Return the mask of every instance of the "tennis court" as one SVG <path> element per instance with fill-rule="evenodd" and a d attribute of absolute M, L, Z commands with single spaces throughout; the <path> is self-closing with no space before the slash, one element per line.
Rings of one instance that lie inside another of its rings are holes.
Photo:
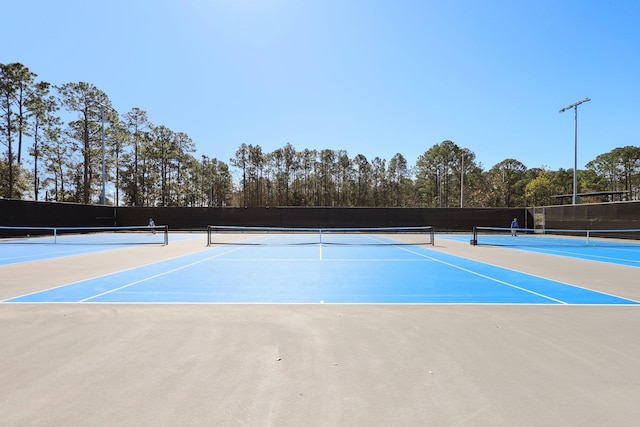
<path fill-rule="evenodd" d="M 280 234 L 224 234 L 226 241 L 208 245 L 205 233 L 169 234 L 169 244 L 83 244 L 84 253 L 66 254 L 72 245 L 44 244 L 0 245 L 0 257 L 9 259 L 14 251 L 26 247 L 35 260 L 13 260 L 0 265 L 0 355 L 4 368 L 0 373 L 0 415 L 4 425 L 134 426 L 143 425 L 371 425 L 537 426 L 542 425 L 636 425 L 640 415 L 640 342 L 636 338 L 640 325 L 638 267 L 489 245 L 472 246 L 452 235 L 436 235 L 433 246 L 406 236 L 401 244 L 390 244 L 386 234 L 364 242 L 339 242 L 342 236 L 323 236 L 323 244 L 307 240 L 312 235 L 292 236 L 295 241 L 279 242 Z"/>
<path fill-rule="evenodd" d="M 640 267 L 640 240 L 637 240 L 640 235 L 640 230 L 547 230 L 542 231 L 533 229 L 521 230 L 513 237 L 509 228 L 489 227 L 479 227 L 475 234 L 442 234 L 441 238 L 465 242 L 475 241 L 479 245 L 502 247 L 571 258 L 576 258 L 636 267 Z M 620 238 L 624 234 L 633 238 Z"/>
<path fill-rule="evenodd" d="M 257 303 L 426 304 L 639 304 L 637 301 L 502 267 L 440 252 L 429 245 L 407 243 L 379 231 L 373 234 L 331 233 L 287 233 L 269 230 L 264 234 L 233 234 L 229 244 L 210 245 L 199 252 L 91 278 L 7 299 L 3 302 L 182 303 Z M 53 256 L 52 245 L 44 245 L 42 259 Z M 60 248 L 60 256 L 69 256 L 67 245 L 53 245 L 54 249 Z M 31 257 L 37 257 L 40 246 L 29 247 Z M 105 250 L 103 243 L 97 243 L 92 250 Z M 8 263 L 12 255 L 7 253 L 0 257 Z M 432 236 L 425 240 L 431 243 Z"/>
<path fill-rule="evenodd" d="M 168 241 L 168 227 L 43 227 L 26 227 L 0 226 L 0 265 L 34 261 L 46 259 L 77 255 L 108 250 L 115 250 L 137 245 L 166 245 Z M 189 238 L 189 234 L 173 234 L 173 240 L 181 240 L 185 238 Z"/>

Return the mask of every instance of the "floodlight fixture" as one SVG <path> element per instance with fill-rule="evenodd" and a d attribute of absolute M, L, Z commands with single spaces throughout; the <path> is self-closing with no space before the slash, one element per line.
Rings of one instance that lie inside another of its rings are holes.
<path fill-rule="evenodd" d="M 574 103 L 560 110 L 559 112 L 562 113 L 569 109 L 573 108 L 577 108 L 577 106 L 583 103 L 591 101 L 591 99 L 587 97 L 580 101 Z"/>

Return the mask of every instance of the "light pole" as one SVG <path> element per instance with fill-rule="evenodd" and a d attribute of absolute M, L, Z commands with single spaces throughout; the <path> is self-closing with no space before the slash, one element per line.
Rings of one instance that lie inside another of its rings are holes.
<path fill-rule="evenodd" d="M 464 204 L 464 151 L 461 155 L 461 170 L 460 191 L 460 207 L 463 208 Z"/>
<path fill-rule="evenodd" d="M 574 205 L 577 204 L 577 116 L 577 107 L 581 104 L 590 101 L 590 98 L 585 98 L 582 100 L 574 103 L 560 110 L 559 113 L 562 113 L 569 109 L 574 108 L 574 159 L 573 182 L 573 191 L 572 202 Z"/>
<path fill-rule="evenodd" d="M 105 175 L 106 177 L 105 152 L 105 143 L 104 120 L 104 105 L 101 103 L 99 103 L 101 108 L 101 129 L 102 137 L 101 135 L 102 149 L 102 189 L 100 203 L 104 206 L 106 203 L 106 182 Z"/>

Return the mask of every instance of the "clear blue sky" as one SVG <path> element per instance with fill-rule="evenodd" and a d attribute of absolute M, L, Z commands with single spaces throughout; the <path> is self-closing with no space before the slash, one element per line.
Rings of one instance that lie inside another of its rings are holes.
<path fill-rule="evenodd" d="M 120 114 L 137 107 L 146 111 L 151 122 L 190 135 L 200 154 L 228 162 L 242 143 L 260 145 L 266 153 L 290 143 L 297 149 L 346 149 L 351 157 L 361 153 L 370 160 L 377 156 L 387 160 L 402 152 L 411 166 L 429 148 L 447 139 L 473 151 L 485 170 L 507 158 L 517 159 L 528 167 L 573 168 L 574 146 L 574 110 L 559 114 L 559 109 L 589 96 L 592 101 L 578 107 L 578 167 L 617 147 L 640 144 L 638 104 L 640 100 L 640 1 L 558 0 L 423 0 L 56 0 L 5 1 L 2 7 L 0 63 L 21 62 L 42 79 L 55 84 L 86 81 L 105 91 Z"/>

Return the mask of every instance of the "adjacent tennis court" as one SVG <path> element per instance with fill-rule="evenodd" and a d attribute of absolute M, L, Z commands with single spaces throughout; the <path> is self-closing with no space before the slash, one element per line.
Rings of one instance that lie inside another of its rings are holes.
<path fill-rule="evenodd" d="M 148 245 L 164 245 L 168 244 L 169 235 L 167 226 L 145 227 L 16 227 L 0 226 L 0 231 L 4 236 L 0 241 L 0 265 L 19 263 L 98 252 L 121 249 L 133 246 Z M 171 241 L 198 238 L 195 233 L 171 233 Z"/>
<path fill-rule="evenodd" d="M 355 230 L 306 230 L 258 229 L 233 230 L 218 230 L 213 238 L 209 232 L 206 247 L 204 235 L 187 235 L 202 240 L 203 249 L 198 252 L 108 274 L 6 299 L 5 302 L 181 303 L 225 303 L 372 304 L 535 304 L 637 305 L 638 301 L 519 271 L 445 253 L 433 246 L 433 230 Z M 64 245 L 31 245 L 31 257 L 36 257 L 42 247 L 42 258 L 53 256 L 52 248 L 60 251 L 58 256 L 67 256 L 71 250 Z M 14 248 L 0 245 L 0 259 L 9 260 Z M 112 249 L 111 245 L 94 245 L 93 251 Z"/>
<path fill-rule="evenodd" d="M 637 240 L 640 235 L 640 230 L 542 230 L 524 229 L 513 235 L 509 228 L 489 227 L 476 227 L 476 231 L 472 234 L 442 234 L 440 238 L 466 242 L 474 242 L 480 246 L 493 246 L 546 254 L 636 267 L 640 267 L 640 240 Z"/>

